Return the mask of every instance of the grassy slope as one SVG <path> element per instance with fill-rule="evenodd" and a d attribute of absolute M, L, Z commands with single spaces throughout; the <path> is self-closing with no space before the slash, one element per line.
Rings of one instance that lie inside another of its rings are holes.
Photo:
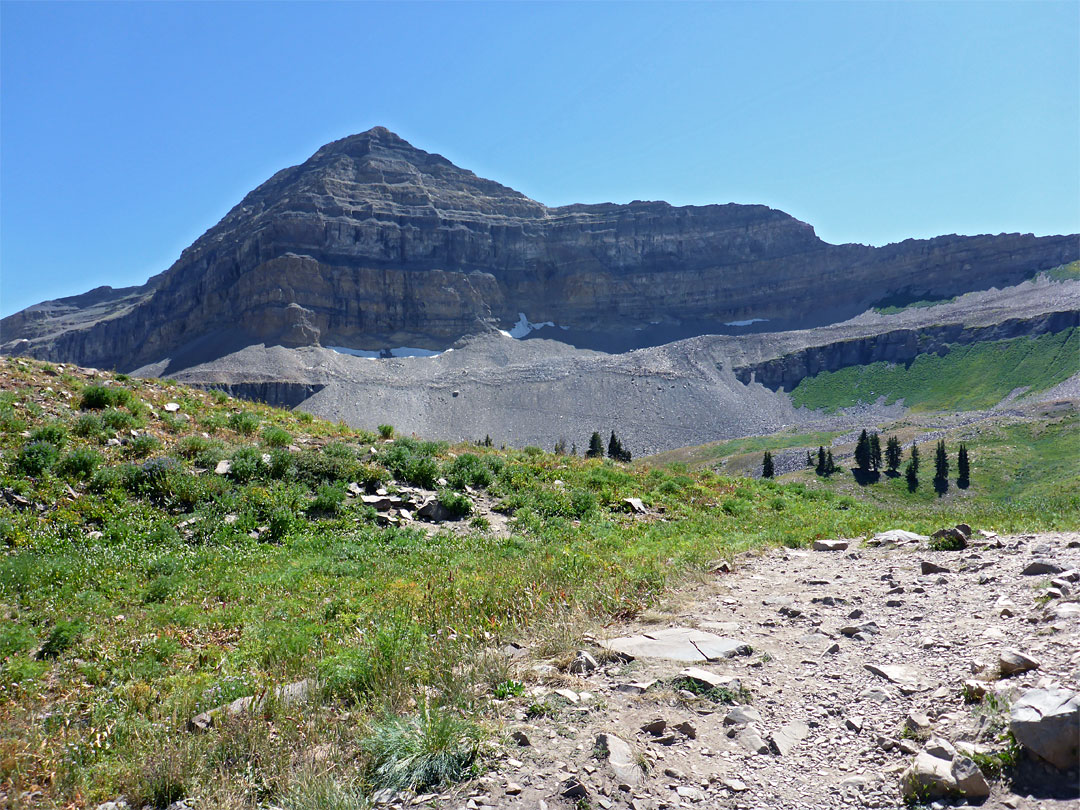
<path fill-rule="evenodd" d="M 1059 333 L 953 347 L 943 358 L 933 354 L 921 355 L 907 367 L 883 362 L 822 373 L 804 380 L 791 392 L 794 405 L 831 411 L 865 402 L 873 402 L 884 395 L 887 405 L 903 398 L 906 405 L 916 410 L 972 410 L 993 406 L 1016 388 L 1027 387 L 1036 391 L 1051 387 L 1080 371 L 1080 330 L 1070 329 Z"/>
<path fill-rule="evenodd" d="M 841 481 L 784 484 L 728 478 L 678 467 L 645 468 L 524 451 L 500 452 L 430 443 L 380 441 L 373 435 L 156 381 L 121 381 L 133 399 L 106 413 L 110 429 L 77 407 L 86 378 L 69 372 L 48 376 L 46 366 L 3 361 L 0 406 L 0 485 L 10 496 L 0 504 L 0 614 L 0 790 L 42 789 L 44 806 L 90 806 L 119 794 L 164 806 L 167 796 L 196 795 L 214 807 L 303 806 L 304 791 L 369 792 L 380 786 L 371 740 L 385 738 L 384 712 L 410 713 L 420 701 L 484 727 L 492 688 L 508 676 L 504 666 L 478 653 L 501 639 L 530 635 L 555 636 L 575 614 L 598 618 L 633 615 L 653 603 L 667 587 L 716 558 L 764 544 L 804 545 L 820 537 L 863 535 L 897 525 L 925 532 L 959 519 L 1003 531 L 1077 525 L 1075 494 L 1057 492 L 1042 474 L 1062 472 L 1069 453 L 1055 442 L 1030 444 L 1031 459 L 1052 447 L 1058 468 L 1027 464 L 1046 499 L 997 502 L 975 487 L 962 497 L 941 499 L 844 492 Z M 327 486 L 400 477 L 454 473 L 456 454 L 477 453 L 488 496 L 513 515 L 511 537 L 493 536 L 482 527 L 455 533 L 378 527 L 370 509 L 348 500 L 334 513 L 316 510 L 315 498 L 333 505 Z M 271 684 L 313 675 L 324 683 L 315 703 L 300 713 L 270 705 L 256 716 L 195 736 L 181 731 L 190 715 Z M 43 435 L 64 446 L 53 469 L 31 475 L 20 467 L 28 444 Z M 633 519 L 619 510 L 621 497 L 640 496 L 654 514 Z M 113 447 L 106 440 L 134 429 L 154 438 Z M 231 458 L 240 475 L 216 476 L 210 471 L 219 458 Z M 271 447 L 284 441 L 266 427 L 286 431 L 300 452 Z M 77 462 L 85 449 L 101 457 L 97 471 Z M 972 440 L 977 482 L 981 438 Z M 176 417 L 163 412 L 168 400 L 182 405 Z M 50 424 L 66 428 L 36 435 L 24 435 Z M 247 534 L 261 526 L 271 526 L 257 541 Z M 271 452 L 271 465 L 252 460 Z"/>
<path fill-rule="evenodd" d="M 797 447 L 815 448 L 820 445 L 828 446 L 838 432 L 815 431 L 806 433 L 786 432 L 765 436 L 747 437 L 681 448 L 656 454 L 643 459 L 639 463 L 655 467 L 659 467 L 669 464 L 684 464 L 690 469 L 699 469 L 714 466 L 722 460 L 737 456 L 751 454 L 758 456 L 766 450 L 776 450 Z"/>

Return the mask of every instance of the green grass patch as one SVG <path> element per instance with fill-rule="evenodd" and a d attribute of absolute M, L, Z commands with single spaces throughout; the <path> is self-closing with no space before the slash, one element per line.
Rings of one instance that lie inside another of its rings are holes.
<path fill-rule="evenodd" d="M 918 410 L 973 410 L 991 407 L 1019 387 L 1037 391 L 1052 387 L 1080 371 L 1080 331 L 1071 328 L 1058 333 L 965 345 L 954 345 L 947 355 L 921 354 L 908 366 L 881 362 L 826 372 L 804 379 L 791 393 L 795 406 L 834 412 L 840 408 L 875 402 L 883 396 L 887 405 L 902 399 L 908 407 Z"/>

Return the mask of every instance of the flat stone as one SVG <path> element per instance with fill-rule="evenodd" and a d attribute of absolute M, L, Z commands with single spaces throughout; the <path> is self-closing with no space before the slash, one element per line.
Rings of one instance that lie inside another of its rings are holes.
<path fill-rule="evenodd" d="M 920 566 L 922 575 L 928 575 L 938 573 L 951 573 L 951 569 L 928 561 L 921 561 Z"/>
<path fill-rule="evenodd" d="M 843 551 L 848 549 L 849 545 L 849 541 L 845 540 L 818 540 L 813 543 L 813 549 L 817 551 Z"/>
<path fill-rule="evenodd" d="M 801 721 L 795 721 L 784 726 L 780 729 L 770 734 L 769 739 L 770 747 L 777 755 L 786 756 L 806 737 L 809 731 L 808 725 Z"/>
<path fill-rule="evenodd" d="M 891 542 L 897 544 L 916 543 L 923 542 L 929 539 L 927 536 L 907 531 L 897 529 L 876 534 L 873 538 L 878 544 Z"/>
<path fill-rule="evenodd" d="M 622 499 L 622 503 L 627 510 L 639 514 L 645 514 L 647 510 L 640 498 L 630 497 Z"/>
<path fill-rule="evenodd" d="M 637 695 L 644 694 L 646 691 L 657 683 L 657 679 L 651 679 L 647 681 L 618 684 L 613 688 L 617 691 L 626 694 Z"/>
<path fill-rule="evenodd" d="M 770 748 L 753 726 L 748 727 L 737 733 L 735 737 L 736 742 L 746 750 L 753 753 L 764 754 L 769 753 Z"/>
<path fill-rule="evenodd" d="M 1075 768 L 1080 760 L 1080 693 L 1058 687 L 1047 689 L 1036 689 L 1027 691 L 1013 704 L 1010 714 L 1010 729 L 1019 744 L 1059 769 Z"/>
<path fill-rule="evenodd" d="M 1038 661 L 1015 649 L 1007 649 L 1000 654 L 999 659 L 999 666 L 1002 677 L 1004 677 L 1029 671 L 1039 668 L 1040 665 Z"/>
<path fill-rule="evenodd" d="M 734 684 L 733 691 L 737 691 L 741 684 L 739 679 L 694 667 L 690 667 L 680 671 L 679 676 L 690 680 L 707 689 L 722 688 L 732 689 Z"/>
<path fill-rule="evenodd" d="M 735 639 L 721 637 L 707 632 L 685 627 L 675 627 L 647 632 L 634 636 L 613 639 L 601 643 L 605 648 L 631 658 L 657 658 L 669 660 L 691 662 L 713 661 L 749 653 L 749 646 Z"/>
<path fill-rule="evenodd" d="M 1062 573 L 1065 569 L 1053 561 L 1044 559 L 1036 559 L 1027 565 L 1021 572 L 1022 575 L 1038 575 L 1057 574 Z"/>
<path fill-rule="evenodd" d="M 596 741 L 596 749 L 605 755 L 618 781 L 633 788 L 642 783 L 644 774 L 630 745 L 619 737 L 611 734 L 600 733 Z"/>
<path fill-rule="evenodd" d="M 164 405 L 164 410 L 169 413 L 177 413 L 180 409 L 180 405 L 175 402 L 169 402 Z"/>
<path fill-rule="evenodd" d="M 901 690 L 922 691 L 930 687 L 920 681 L 918 677 L 910 670 L 905 667 L 897 665 L 885 665 L 865 664 L 864 669 L 897 685 Z"/>
<path fill-rule="evenodd" d="M 735 706 L 728 712 L 723 721 L 724 725 L 744 725 L 755 722 L 761 722 L 761 715 L 755 708 L 748 706 Z"/>

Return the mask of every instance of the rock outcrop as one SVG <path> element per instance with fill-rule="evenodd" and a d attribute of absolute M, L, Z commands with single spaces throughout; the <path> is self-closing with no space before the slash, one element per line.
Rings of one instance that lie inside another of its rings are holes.
<path fill-rule="evenodd" d="M 280 171 L 253 192 L 186 250 L 173 266 L 140 288 L 104 289 L 31 307 L 0 322 L 3 352 L 129 370 L 169 358 L 174 369 L 202 363 L 248 345 L 341 346 L 371 351 L 403 346 L 442 350 L 463 336 L 521 323 L 552 324 L 539 332 L 582 347 L 620 350 L 699 334 L 812 326 L 845 319 L 882 300 L 918 296 L 938 298 L 1020 282 L 1037 271 L 1076 259 L 1080 250 L 1075 236 L 1043 237 L 1016 234 L 912 240 L 880 248 L 825 244 L 808 224 L 766 206 L 737 204 L 677 207 L 660 202 L 549 207 L 416 148 L 385 129 L 378 128 L 325 145 L 303 164 Z"/>

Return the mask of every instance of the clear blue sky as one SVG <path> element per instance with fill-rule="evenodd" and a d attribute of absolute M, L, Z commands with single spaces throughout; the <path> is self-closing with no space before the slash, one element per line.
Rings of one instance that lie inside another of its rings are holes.
<path fill-rule="evenodd" d="M 378 125 L 547 204 L 662 199 L 678 204 L 765 203 L 809 221 L 827 241 L 877 244 L 944 233 L 1072 233 L 1080 229 L 1079 3 L 540 3 L 23 3 L 2 3 L 2 92 L 0 96 L 0 313 L 101 285 L 133 285 L 168 267 L 182 250 L 274 171 L 303 161 L 324 142 Z"/>

